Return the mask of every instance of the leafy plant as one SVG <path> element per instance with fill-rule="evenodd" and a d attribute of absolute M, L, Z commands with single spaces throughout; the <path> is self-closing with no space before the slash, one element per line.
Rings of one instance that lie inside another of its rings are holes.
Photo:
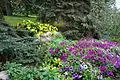
<path fill-rule="evenodd" d="M 35 68 L 31 68 L 23 67 L 22 64 L 11 63 L 7 63 L 5 66 L 5 71 L 6 69 L 9 75 L 12 80 L 34 80 L 34 79 L 37 75 L 38 74 L 38 70 Z"/>
<path fill-rule="evenodd" d="M 37 22 L 33 22 L 29 20 L 28 21 L 24 20 L 21 24 L 22 25 L 17 27 L 23 28 L 29 31 L 34 35 L 32 36 L 39 36 L 44 33 L 49 32 L 55 32 L 59 30 L 55 27 L 49 24 L 45 24 Z"/>
<path fill-rule="evenodd" d="M 20 64 L 12 63 L 8 63 L 6 64 L 4 69 L 7 70 L 7 71 L 9 75 L 12 80 L 65 80 L 63 78 L 65 77 L 62 77 L 59 73 L 58 69 L 57 68 L 51 69 L 44 67 L 46 68 L 39 67 L 41 68 L 30 67 L 26 67 Z"/>

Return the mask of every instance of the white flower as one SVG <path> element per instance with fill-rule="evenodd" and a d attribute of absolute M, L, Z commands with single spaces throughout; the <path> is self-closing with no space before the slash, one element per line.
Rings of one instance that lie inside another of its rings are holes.
<path fill-rule="evenodd" d="M 87 65 L 83 65 L 85 70 L 86 69 L 89 67 Z"/>
<path fill-rule="evenodd" d="M 100 74 L 100 79 L 102 80 L 103 78 L 102 74 L 101 76 Z"/>
<path fill-rule="evenodd" d="M 66 75 L 68 75 L 68 72 L 63 73 Z"/>
<path fill-rule="evenodd" d="M 59 62 L 59 65 L 62 65 L 62 62 Z"/>
<path fill-rule="evenodd" d="M 82 68 L 80 69 L 87 69 L 89 67 L 87 65 L 83 64 L 79 66 Z"/>
<path fill-rule="evenodd" d="M 79 78 L 83 77 L 81 76 L 83 75 L 79 75 Z"/>
<path fill-rule="evenodd" d="M 104 79 L 103 78 L 103 76 L 101 75 L 96 77 L 100 80 Z"/>
<path fill-rule="evenodd" d="M 80 65 L 81 69 L 84 69 L 84 65 Z"/>

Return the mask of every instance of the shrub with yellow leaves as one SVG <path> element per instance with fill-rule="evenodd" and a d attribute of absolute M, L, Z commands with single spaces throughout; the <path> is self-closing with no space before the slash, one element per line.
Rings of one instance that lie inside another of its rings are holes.
<path fill-rule="evenodd" d="M 20 27 L 23 28 L 33 33 L 34 36 L 39 36 L 44 33 L 49 32 L 53 33 L 58 31 L 57 27 L 55 27 L 49 24 L 46 24 L 38 22 L 33 22 L 29 20 L 22 20 L 24 21 L 20 24 L 24 27 Z"/>

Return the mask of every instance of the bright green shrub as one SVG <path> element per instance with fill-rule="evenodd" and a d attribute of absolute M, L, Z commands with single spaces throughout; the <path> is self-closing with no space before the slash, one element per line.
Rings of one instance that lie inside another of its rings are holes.
<path fill-rule="evenodd" d="M 27 21 L 24 20 L 21 24 L 22 25 L 18 27 L 23 28 L 29 31 L 34 35 L 32 36 L 39 36 L 44 33 L 49 32 L 55 32 L 59 30 L 55 27 L 49 24 L 45 24 L 37 22 L 33 22 L 29 20 Z"/>

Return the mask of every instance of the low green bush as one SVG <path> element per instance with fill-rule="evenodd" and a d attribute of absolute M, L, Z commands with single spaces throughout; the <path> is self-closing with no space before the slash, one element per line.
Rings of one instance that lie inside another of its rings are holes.
<path fill-rule="evenodd" d="M 7 63 L 4 68 L 8 73 L 10 78 L 12 79 L 10 80 L 64 80 L 64 76 L 63 78 L 59 73 L 58 69 L 57 68 L 53 69 L 45 68 L 40 67 L 42 68 L 28 67 L 26 67 L 20 64 L 12 63 Z"/>

